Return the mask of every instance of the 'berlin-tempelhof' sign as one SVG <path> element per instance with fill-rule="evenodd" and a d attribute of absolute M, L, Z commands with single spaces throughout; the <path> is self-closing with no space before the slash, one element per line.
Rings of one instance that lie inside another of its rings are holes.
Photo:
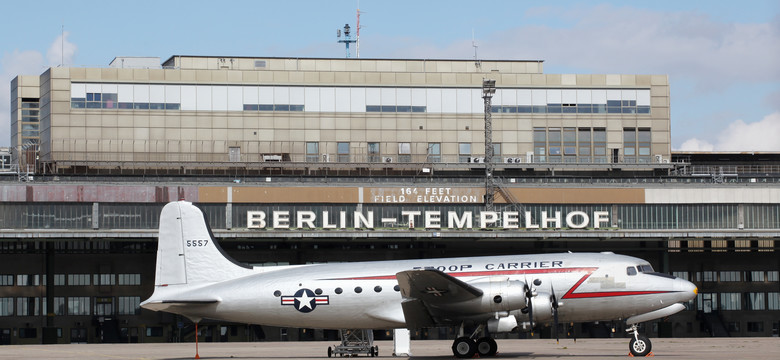
<path fill-rule="evenodd" d="M 560 229 L 564 226 L 571 229 L 600 228 L 609 224 L 609 211 L 594 211 L 590 214 L 583 211 L 572 211 L 564 214 L 560 211 L 548 212 L 542 210 L 540 218 L 534 218 L 530 212 L 505 211 L 501 212 L 487 211 L 471 212 L 439 211 L 401 210 L 401 218 L 376 218 L 373 211 L 362 212 L 355 211 L 348 217 L 346 211 L 340 211 L 332 215 L 327 211 L 323 211 L 318 214 L 313 211 L 271 211 L 269 215 L 264 211 L 247 211 L 247 229 L 254 229 L 315 229 L 319 228 L 326 229 L 374 229 L 378 223 L 380 227 L 397 226 L 416 228 L 416 224 L 421 224 L 423 229 L 486 229 L 490 228 L 535 230 L 536 229 Z M 348 227 L 348 220 L 352 221 Z"/>

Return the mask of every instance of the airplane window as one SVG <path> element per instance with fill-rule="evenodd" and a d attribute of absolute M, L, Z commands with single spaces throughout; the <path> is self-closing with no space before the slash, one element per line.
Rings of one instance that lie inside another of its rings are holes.
<path fill-rule="evenodd" d="M 382 287 L 380 286 L 375 286 L 374 289 L 374 291 L 378 293 L 382 291 Z"/>
<path fill-rule="evenodd" d="M 343 292 L 342 288 L 338 287 L 333 291 L 337 294 L 341 294 Z"/>
<path fill-rule="evenodd" d="M 358 286 L 359 287 L 357 287 L 354 289 L 355 293 L 360 293 L 362 292 L 362 288 Z"/>
<path fill-rule="evenodd" d="M 399 285 L 395 285 L 393 288 L 394 291 L 398 292 L 400 291 L 400 287 Z"/>
<path fill-rule="evenodd" d="M 323 290 L 319 288 L 315 289 L 315 294 L 317 295 L 321 295 L 323 292 Z"/>
<path fill-rule="evenodd" d="M 650 273 L 654 272 L 654 271 L 651 265 L 647 264 L 643 264 L 645 265 L 639 265 L 638 268 L 640 272 L 646 273 Z"/>
<path fill-rule="evenodd" d="M 275 297 L 280 297 L 281 295 L 281 291 L 277 290 L 273 293 Z"/>
<path fill-rule="evenodd" d="M 628 267 L 627 268 L 627 274 L 631 276 L 636 275 L 637 273 L 636 267 L 630 266 Z"/>

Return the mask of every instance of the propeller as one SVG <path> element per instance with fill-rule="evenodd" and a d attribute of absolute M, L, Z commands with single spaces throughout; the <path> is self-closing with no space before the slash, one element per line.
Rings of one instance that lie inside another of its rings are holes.
<path fill-rule="evenodd" d="M 554 328 L 553 331 L 556 339 L 556 343 L 559 343 L 559 338 L 558 329 L 559 325 L 558 318 L 558 307 L 559 305 L 557 301 L 557 297 L 555 294 L 553 287 L 552 282 L 550 282 L 551 286 L 550 285 L 551 293 L 552 293 L 551 298 L 553 317 L 553 324 Z"/>
<path fill-rule="evenodd" d="M 533 337 L 534 322 L 533 321 L 533 300 L 532 302 L 533 293 L 532 288 L 528 285 L 527 276 L 525 279 L 525 292 L 527 307 L 527 312 L 529 316 L 529 322 L 531 330 L 531 336 Z M 533 282 L 537 285 L 541 282 L 537 279 Z"/>

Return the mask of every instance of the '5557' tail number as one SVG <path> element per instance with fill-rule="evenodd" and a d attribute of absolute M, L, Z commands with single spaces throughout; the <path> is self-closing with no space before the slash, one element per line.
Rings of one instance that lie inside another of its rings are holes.
<path fill-rule="evenodd" d="M 186 246 L 189 247 L 204 247 L 208 244 L 209 240 L 187 240 L 186 242 Z"/>

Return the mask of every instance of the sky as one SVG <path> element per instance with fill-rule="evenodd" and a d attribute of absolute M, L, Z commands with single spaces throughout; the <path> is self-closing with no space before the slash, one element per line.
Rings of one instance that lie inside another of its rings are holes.
<path fill-rule="evenodd" d="M 0 82 L 0 98 L 10 99 L 10 81 L 17 75 L 39 75 L 50 66 L 106 67 L 115 56 L 155 56 L 164 60 L 174 55 L 301 57 L 344 57 L 344 46 L 336 42 L 336 30 L 349 23 L 354 32 L 357 8 L 361 10 L 360 58 L 383 58 L 474 59 L 474 42 L 481 60 L 544 60 L 544 73 L 611 74 L 668 74 L 671 86 L 672 150 L 683 151 L 780 151 L 780 0 L 725 1 L 711 0 L 586 1 L 454 0 L 406 1 L 361 0 L 211 1 L 106 1 L 13 1 L 1 5 L 6 15 L 0 25 Z M 0 101 L 0 146 L 10 146 L 10 100 Z"/>

